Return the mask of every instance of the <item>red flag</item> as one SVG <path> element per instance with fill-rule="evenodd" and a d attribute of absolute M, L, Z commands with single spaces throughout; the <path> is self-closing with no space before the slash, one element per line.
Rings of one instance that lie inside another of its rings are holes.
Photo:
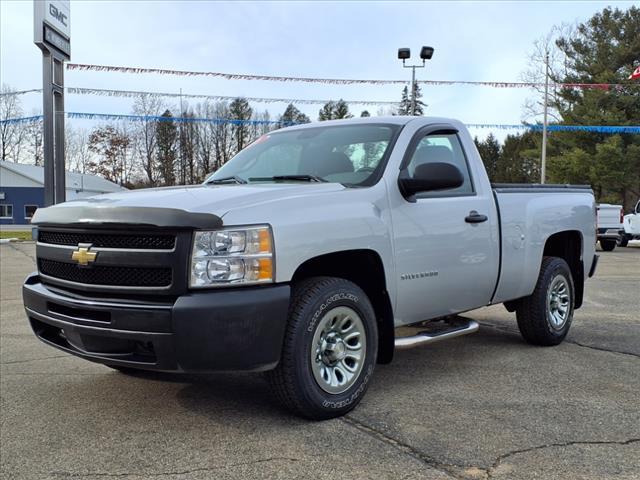
<path fill-rule="evenodd" d="M 629 79 L 640 79 L 640 66 L 634 70 L 632 74 L 627 78 Z"/>

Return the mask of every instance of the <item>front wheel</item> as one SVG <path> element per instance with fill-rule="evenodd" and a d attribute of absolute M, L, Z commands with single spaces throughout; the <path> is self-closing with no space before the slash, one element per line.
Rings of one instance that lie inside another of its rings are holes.
<path fill-rule="evenodd" d="M 531 295 L 521 300 L 516 311 L 518 327 L 524 339 L 531 344 L 547 346 L 556 345 L 562 342 L 569 330 L 572 320 L 574 309 L 574 284 L 570 268 L 564 259 L 553 257 L 544 257 L 535 289 Z"/>
<path fill-rule="evenodd" d="M 612 251 L 616 248 L 617 240 L 613 239 L 602 239 L 601 241 L 600 239 L 600 244 L 603 251 Z"/>
<path fill-rule="evenodd" d="M 276 396 L 284 406 L 298 415 L 315 420 L 329 419 L 346 414 L 358 404 L 367 389 L 376 362 L 378 339 L 375 313 L 365 293 L 355 284 L 344 279 L 328 277 L 317 277 L 304 280 L 294 286 L 281 359 L 276 369 L 266 374 Z"/>

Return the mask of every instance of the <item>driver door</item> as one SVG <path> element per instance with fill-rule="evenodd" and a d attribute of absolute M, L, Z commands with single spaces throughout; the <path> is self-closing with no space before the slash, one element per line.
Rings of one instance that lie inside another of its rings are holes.
<path fill-rule="evenodd" d="M 480 193 L 475 182 L 459 137 L 455 130 L 436 130 L 432 127 L 417 133 L 410 145 L 401 169 L 401 175 L 412 175 L 417 165 L 427 162 L 444 162 L 454 164 L 462 173 L 465 182 L 459 187 L 445 190 L 420 193 L 409 199 L 403 197 L 391 210 L 395 241 L 395 258 L 398 287 L 396 311 L 396 320 L 401 324 L 408 324 L 464 311 L 488 304 L 497 280 L 499 259 L 496 218 L 491 190 Z"/>

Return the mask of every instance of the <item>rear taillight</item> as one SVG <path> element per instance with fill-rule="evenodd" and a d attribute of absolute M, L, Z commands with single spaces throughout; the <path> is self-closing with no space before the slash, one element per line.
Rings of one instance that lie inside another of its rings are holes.
<path fill-rule="evenodd" d="M 624 220 L 624 215 L 623 208 L 621 208 L 620 211 L 620 223 L 622 224 Z"/>

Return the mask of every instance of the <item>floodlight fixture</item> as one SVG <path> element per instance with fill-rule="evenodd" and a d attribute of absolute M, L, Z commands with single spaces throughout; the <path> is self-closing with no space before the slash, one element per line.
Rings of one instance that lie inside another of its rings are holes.
<path fill-rule="evenodd" d="M 398 51 L 398 59 L 405 60 L 410 58 L 410 49 L 408 48 L 399 48 Z"/>
<path fill-rule="evenodd" d="M 420 57 L 423 61 L 425 60 L 429 60 L 432 58 L 434 51 L 434 47 L 424 46 L 421 49 L 420 53 Z"/>

